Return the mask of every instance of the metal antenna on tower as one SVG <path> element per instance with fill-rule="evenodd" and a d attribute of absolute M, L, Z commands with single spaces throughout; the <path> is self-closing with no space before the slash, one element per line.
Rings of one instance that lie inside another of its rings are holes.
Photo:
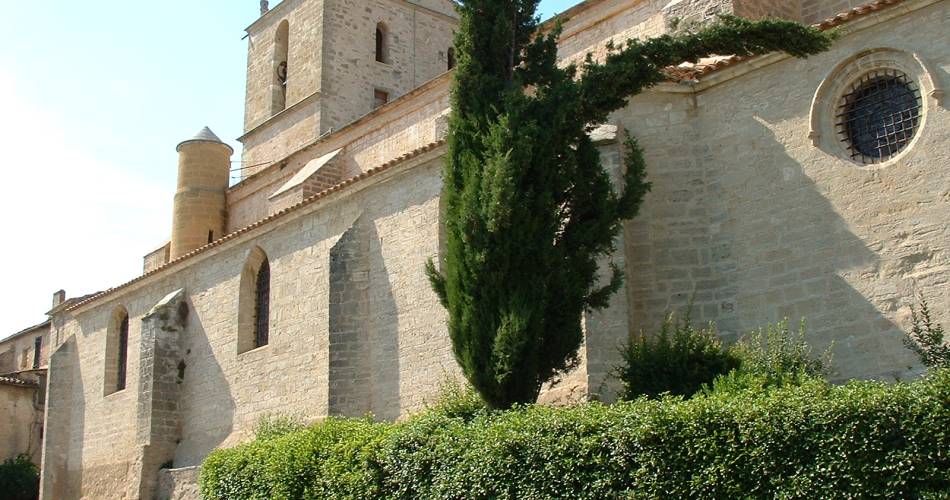
<path fill-rule="evenodd" d="M 261 0 L 260 3 L 261 15 L 262 15 L 266 14 L 269 10 L 269 1 L 267 0 Z"/>

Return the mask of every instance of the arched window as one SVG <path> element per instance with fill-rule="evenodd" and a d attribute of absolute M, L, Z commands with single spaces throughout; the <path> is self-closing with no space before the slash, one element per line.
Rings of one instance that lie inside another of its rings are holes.
<path fill-rule="evenodd" d="M 255 291 L 255 347 L 260 347 L 268 344 L 269 338 L 270 284 L 270 270 L 269 261 L 265 259 L 258 270 Z"/>
<path fill-rule="evenodd" d="M 271 279 L 269 260 L 261 248 L 255 247 L 249 254 L 241 275 L 238 318 L 238 353 L 250 351 L 269 344 L 270 318 L 270 301 Z"/>
<path fill-rule="evenodd" d="M 386 27 L 383 23 L 378 23 L 376 27 L 375 38 L 375 56 L 377 62 L 385 63 L 389 63 L 388 45 L 388 41 L 387 39 L 388 35 Z"/>
<path fill-rule="evenodd" d="M 450 47 L 447 52 L 447 69 L 452 70 L 456 65 L 456 58 L 455 51 L 454 47 Z"/>
<path fill-rule="evenodd" d="M 273 64 L 272 89 L 272 114 L 278 113 L 286 108 L 288 79 L 289 75 L 288 57 L 289 43 L 289 23 L 285 20 L 279 26 L 276 32 Z"/>
<path fill-rule="evenodd" d="M 127 384 L 129 329 L 129 315 L 125 308 L 120 306 L 113 313 L 106 334 L 105 372 L 104 377 L 104 394 L 108 395 L 125 389 Z"/>

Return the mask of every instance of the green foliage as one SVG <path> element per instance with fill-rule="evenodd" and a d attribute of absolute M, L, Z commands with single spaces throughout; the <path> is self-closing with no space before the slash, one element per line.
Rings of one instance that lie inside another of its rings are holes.
<path fill-rule="evenodd" d="M 377 466 L 382 440 L 392 430 L 389 426 L 365 420 L 348 420 L 331 418 L 307 429 L 267 439 L 259 439 L 230 450 L 217 450 L 211 453 L 202 466 L 199 481 L 203 498 L 230 499 L 320 499 L 327 498 L 360 499 L 378 496 L 381 477 Z"/>
<path fill-rule="evenodd" d="M 307 430 L 212 453 L 201 469 L 201 492 L 209 499 L 268 498 L 426 498 L 519 499 L 576 498 L 945 498 L 950 486 L 950 370 L 936 370 L 914 383 L 853 382 L 840 388 L 811 378 L 794 385 L 747 391 L 733 395 L 715 394 L 684 400 L 677 397 L 638 400 L 609 406 L 597 403 L 569 408 L 519 406 L 508 412 L 485 412 L 469 420 L 437 412 L 426 413 L 399 424 L 373 424 L 364 420 L 328 420 Z"/>
<path fill-rule="evenodd" d="M 0 498 L 7 500 L 33 500 L 39 497 L 39 470 L 28 455 L 21 455 L 5 460 L 0 466 Z"/>
<path fill-rule="evenodd" d="M 917 308 L 912 308 L 912 329 L 905 337 L 904 344 L 916 353 L 924 366 L 931 368 L 950 368 L 950 347 L 945 342 L 945 333 L 941 324 L 935 322 L 932 318 L 928 303 L 921 297 L 919 307 L 919 313 Z"/>
<path fill-rule="evenodd" d="M 664 393 L 689 397 L 701 389 L 703 385 L 712 383 L 717 376 L 723 375 L 739 367 L 740 362 L 737 356 L 722 346 L 713 324 L 703 329 L 695 329 L 688 314 L 682 321 L 671 313 L 663 323 L 658 334 L 649 337 L 641 333 L 623 349 L 624 365 L 620 370 L 619 377 L 624 385 L 623 399 L 631 400 L 641 396 L 656 397 Z"/>
<path fill-rule="evenodd" d="M 713 383 L 702 388 L 705 394 L 733 395 L 747 391 L 756 392 L 789 385 L 826 384 L 832 368 L 832 345 L 819 357 L 814 356 L 811 348 L 805 340 L 805 320 L 800 321 L 798 332 L 791 332 L 787 319 L 777 324 L 770 324 L 751 333 L 730 348 L 730 352 L 740 360 L 739 368 L 716 378 Z"/>
<path fill-rule="evenodd" d="M 305 424 L 301 418 L 295 415 L 275 414 L 266 414 L 260 418 L 255 429 L 255 435 L 258 440 L 265 440 L 283 436 L 301 430 L 305 428 Z"/>
<path fill-rule="evenodd" d="M 460 20 L 455 42 L 457 58 L 443 187 L 446 250 L 440 271 L 430 260 L 427 271 L 434 290 L 449 313 L 449 332 L 455 356 L 468 380 L 492 409 L 535 401 L 543 383 L 575 366 L 582 337 L 580 317 L 585 309 L 602 309 L 622 283 L 622 272 L 615 268 L 607 280 L 598 283 L 598 259 L 612 252 L 622 222 L 635 216 L 650 184 L 646 182 L 642 150 L 631 139 L 622 183 L 616 191 L 587 132 L 626 104 L 627 98 L 666 79 L 662 68 L 714 54 L 754 55 L 780 50 L 802 57 L 827 49 L 832 36 L 794 23 L 772 19 L 754 22 L 731 17 L 698 31 L 629 42 L 613 48 L 602 63 L 589 58 L 582 65 L 557 66 L 559 27 L 538 35 L 537 0 L 463 0 L 458 5 Z"/>
<path fill-rule="evenodd" d="M 832 345 L 821 356 L 815 357 L 806 340 L 806 325 L 804 319 L 800 322 L 797 332 L 792 332 L 787 318 L 776 324 L 771 324 L 752 332 L 733 346 L 732 351 L 740 358 L 742 371 L 761 375 L 778 384 L 784 379 L 801 375 L 825 379 L 830 373 L 832 364 Z"/>
<path fill-rule="evenodd" d="M 431 413 L 443 415 L 452 418 L 459 418 L 468 421 L 488 411 L 487 406 L 475 390 L 466 384 L 464 384 L 453 378 L 447 378 L 440 385 L 439 395 L 434 401 L 427 403 L 426 410 Z"/>

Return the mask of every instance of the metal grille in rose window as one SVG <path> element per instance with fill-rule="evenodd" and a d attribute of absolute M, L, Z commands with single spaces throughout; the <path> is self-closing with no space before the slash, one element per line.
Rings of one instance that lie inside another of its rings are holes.
<path fill-rule="evenodd" d="M 884 161 L 901 151 L 913 138 L 920 123 L 921 101 L 919 89 L 904 73 L 892 70 L 879 70 L 867 74 L 853 84 L 841 101 L 838 110 L 836 127 L 852 159 L 866 164 Z"/>

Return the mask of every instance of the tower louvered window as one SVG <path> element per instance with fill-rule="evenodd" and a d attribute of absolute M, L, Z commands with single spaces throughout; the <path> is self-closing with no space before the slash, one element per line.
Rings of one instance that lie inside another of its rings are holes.
<path fill-rule="evenodd" d="M 129 319 L 127 315 L 123 317 L 120 326 L 118 340 L 118 361 L 116 383 L 116 391 L 120 391 L 126 389 L 128 339 L 129 335 Z"/>
<path fill-rule="evenodd" d="M 269 310 L 270 288 L 270 271 L 269 262 L 265 259 L 261 264 L 260 268 L 257 275 L 255 297 L 255 347 L 260 347 L 268 344 L 269 338 Z"/>

